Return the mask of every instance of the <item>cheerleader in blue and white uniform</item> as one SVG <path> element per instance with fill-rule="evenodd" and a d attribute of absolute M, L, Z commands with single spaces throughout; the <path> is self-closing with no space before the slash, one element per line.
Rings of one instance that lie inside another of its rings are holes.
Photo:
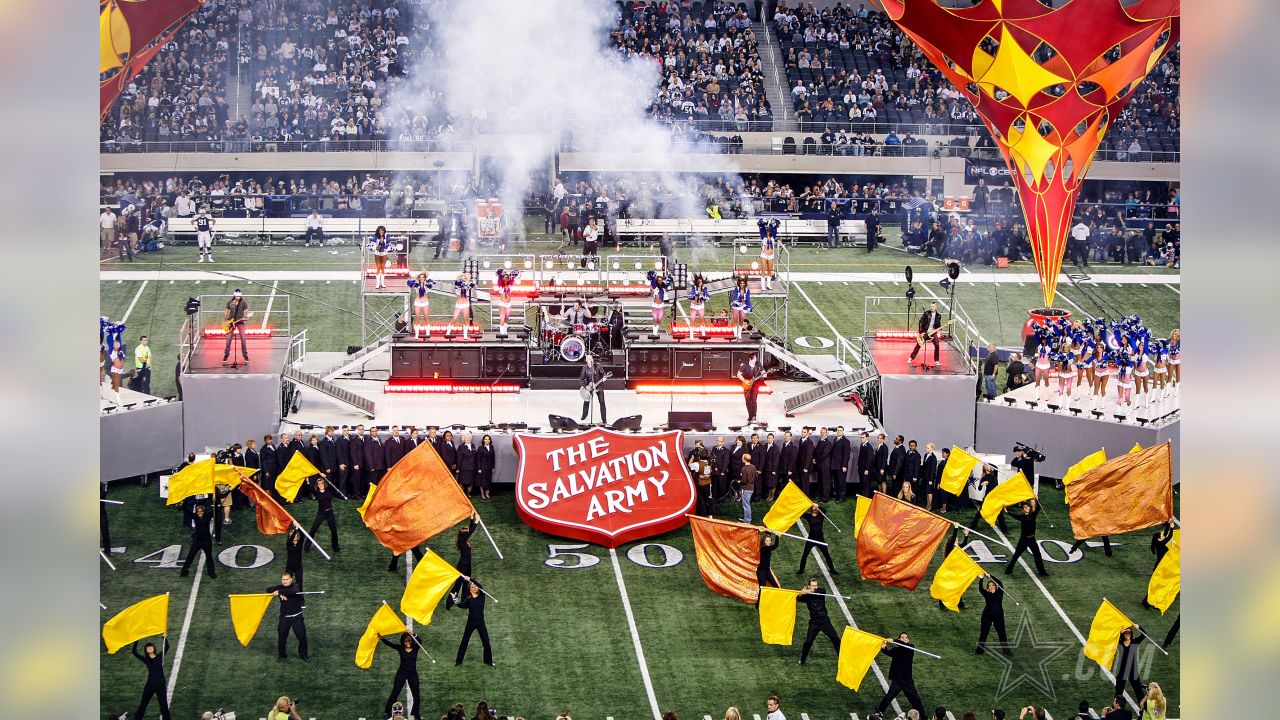
<path fill-rule="evenodd" d="M 735 334 L 740 333 L 740 329 L 746 324 L 746 317 L 752 310 L 751 296 L 747 276 L 738 276 L 735 288 L 731 291 L 730 300 L 730 307 L 733 325 L 735 326 Z"/>
<path fill-rule="evenodd" d="M 757 222 L 760 232 L 761 243 L 760 262 L 760 275 L 763 289 L 771 289 L 772 281 L 775 276 L 777 239 L 777 230 L 780 224 L 776 218 L 771 218 L 767 220 L 762 219 Z"/>
<path fill-rule="evenodd" d="M 387 259 L 391 252 L 391 242 L 387 235 L 386 227 L 381 225 L 376 228 L 374 236 L 369 240 L 369 247 L 375 262 L 375 288 L 385 289 L 385 271 Z"/>
<path fill-rule="evenodd" d="M 1158 343 L 1155 349 L 1155 357 L 1153 383 L 1154 387 L 1153 389 L 1158 388 L 1163 398 L 1166 395 L 1167 381 L 1169 369 L 1169 353 L 1167 341 L 1163 341 Z"/>
<path fill-rule="evenodd" d="M 1068 352 L 1063 352 L 1058 357 L 1058 369 L 1057 373 L 1058 381 L 1058 392 L 1060 400 L 1069 400 L 1073 392 L 1076 376 L 1076 372 L 1072 365 L 1071 354 Z"/>
<path fill-rule="evenodd" d="M 1133 359 L 1133 375 L 1140 406 L 1144 404 L 1151 387 L 1150 379 L 1151 375 L 1151 368 L 1147 354 L 1141 351 L 1131 356 Z"/>
<path fill-rule="evenodd" d="M 1180 348 L 1181 340 L 1179 328 L 1172 331 L 1167 343 L 1168 361 L 1171 381 L 1175 386 L 1180 384 Z"/>
<path fill-rule="evenodd" d="M 496 285 L 496 294 L 491 302 L 499 308 L 499 334 L 502 338 L 507 336 L 507 327 L 511 306 L 511 299 L 512 287 L 519 274 L 520 270 L 510 270 L 498 269 L 496 273 L 497 280 Z"/>
<path fill-rule="evenodd" d="M 1087 338 L 1076 360 L 1077 380 L 1077 388 L 1083 392 L 1087 387 L 1091 392 L 1094 385 L 1095 346 Z"/>
<path fill-rule="evenodd" d="M 1036 359 L 1034 366 L 1034 383 L 1036 387 L 1037 396 L 1039 396 L 1039 386 L 1043 384 L 1047 392 L 1051 386 L 1049 382 L 1051 373 L 1050 343 L 1047 334 L 1038 343 Z"/>
<path fill-rule="evenodd" d="M 1128 406 L 1132 406 L 1132 393 L 1134 386 L 1134 369 L 1133 362 L 1125 356 L 1118 360 L 1117 367 L 1117 408 L 1122 403 Z"/>
<path fill-rule="evenodd" d="M 426 335 L 429 324 L 429 311 L 430 303 L 428 290 L 435 286 L 435 282 L 427 277 L 427 272 L 421 272 L 414 278 L 408 280 L 406 284 L 410 288 L 413 305 L 414 330 L 417 335 Z"/>
<path fill-rule="evenodd" d="M 454 290 L 456 297 L 454 310 L 446 332 L 446 336 L 452 332 L 453 327 L 461 316 L 462 322 L 464 339 L 467 334 L 471 320 L 471 297 L 476 286 L 468 274 L 464 272 L 454 282 Z"/>
<path fill-rule="evenodd" d="M 673 285 L 673 278 L 668 274 L 659 275 L 656 271 L 650 270 L 647 274 L 651 289 L 652 336 L 657 336 L 663 323 L 667 290 Z"/>
<path fill-rule="evenodd" d="M 707 302 L 710 296 L 710 292 L 705 286 L 705 279 L 699 274 L 695 274 L 693 284 L 688 290 L 687 297 L 690 303 L 689 320 L 691 331 L 695 323 L 705 327 L 706 323 L 705 315 Z"/>

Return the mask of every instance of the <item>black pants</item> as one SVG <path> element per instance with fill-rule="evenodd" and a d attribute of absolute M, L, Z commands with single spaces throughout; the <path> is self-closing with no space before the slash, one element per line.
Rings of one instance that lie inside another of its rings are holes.
<path fill-rule="evenodd" d="M 1136 677 L 1131 677 L 1127 679 L 1117 675 L 1115 686 L 1114 697 L 1122 697 L 1125 683 L 1128 682 L 1133 695 L 1134 699 L 1140 702 L 1142 698 L 1146 696 L 1146 689 L 1142 682 Z"/>
<path fill-rule="evenodd" d="M 847 471 L 838 468 L 834 468 L 830 471 L 831 475 L 830 481 L 833 495 L 836 500 L 844 500 L 847 495 L 846 478 L 847 480 Z"/>
<path fill-rule="evenodd" d="M 994 628 L 996 635 L 1003 647 L 1007 648 L 1008 642 L 1006 632 L 1005 619 L 1003 613 L 998 614 L 983 612 L 981 617 L 980 632 L 977 644 L 985 649 L 985 646 L 990 630 Z"/>
<path fill-rule="evenodd" d="M 1180 628 L 1180 614 L 1178 616 L 1164 638 L 1164 642 L 1162 646 L 1166 648 L 1173 642 Z"/>
<path fill-rule="evenodd" d="M 885 695 L 877 706 L 876 712 L 883 713 L 900 693 L 905 695 L 912 708 L 914 708 L 920 713 L 921 717 L 925 717 L 925 708 L 913 681 L 901 682 L 897 680 L 891 680 Z"/>
<path fill-rule="evenodd" d="M 329 527 L 331 539 L 331 547 L 335 552 L 340 549 L 338 534 L 336 524 L 336 517 L 334 511 L 331 509 L 327 511 L 319 510 L 310 528 L 309 533 L 315 538 L 316 532 L 322 523 L 327 523 Z"/>
<path fill-rule="evenodd" d="M 402 554 L 393 554 L 388 566 L 388 571 L 393 571 L 398 568 L 399 560 Z M 411 549 L 411 550 L 416 560 L 420 560 L 424 554 L 420 547 L 416 546 Z"/>
<path fill-rule="evenodd" d="M 286 641 L 289 633 L 292 629 L 298 641 L 298 654 L 301 659 L 305 660 L 309 658 L 308 645 L 304 620 L 301 614 L 293 617 L 280 617 L 278 625 L 278 658 L 287 658 L 286 649 Z"/>
<path fill-rule="evenodd" d="M 248 361 L 247 343 L 243 321 L 233 324 L 231 330 L 227 333 L 223 361 L 225 361 L 230 357 L 234 338 L 238 335 L 240 339 L 240 343 L 242 355 L 245 361 Z"/>
<path fill-rule="evenodd" d="M 323 245 L 324 235 L 322 228 L 308 228 L 305 235 L 305 243 L 309 245 L 313 238 L 319 243 Z"/>
<path fill-rule="evenodd" d="M 819 487 L 815 488 L 818 492 L 820 500 L 825 501 L 831 498 L 831 472 L 829 467 L 817 466 L 813 473 L 814 477 L 812 479 L 817 482 Z"/>
<path fill-rule="evenodd" d="M 153 696 L 157 699 L 160 711 L 160 715 L 163 720 L 171 720 L 171 716 L 165 686 L 162 684 L 155 684 L 149 681 L 144 687 L 142 695 L 137 709 L 133 717 L 140 719 L 144 717 L 144 714 Z"/>
<path fill-rule="evenodd" d="M 821 545 L 811 542 L 806 542 L 802 553 L 798 573 L 803 573 L 808 559 L 812 552 L 816 551 L 822 555 L 826 562 L 827 567 L 834 570 L 835 568 L 828 549 L 827 545 Z"/>
<path fill-rule="evenodd" d="M 1021 554 L 1025 551 L 1029 550 L 1034 560 L 1038 575 L 1047 575 L 1043 562 L 1043 557 L 1038 543 L 1034 537 L 1020 537 L 1013 553 L 1006 567 L 1006 573 L 1012 573 L 1014 567 Z"/>
<path fill-rule="evenodd" d="M 744 392 L 745 403 L 749 421 L 756 420 L 759 388 L 759 383 L 753 383 L 751 387 Z"/>
<path fill-rule="evenodd" d="M 757 571 L 757 583 L 763 587 L 780 587 L 774 578 L 770 568 L 768 567 L 758 566 Z"/>
<path fill-rule="evenodd" d="M 601 423 L 607 423 L 607 413 L 603 391 L 602 387 L 596 391 L 596 397 Z M 589 414 L 591 402 L 589 400 L 583 402 L 583 406 L 581 419 L 586 420 Z"/>
<path fill-rule="evenodd" d="M 151 370 L 150 366 L 148 365 L 135 370 L 135 377 L 139 391 L 145 394 L 150 394 Z"/>
<path fill-rule="evenodd" d="M 493 664 L 492 650 L 488 633 L 487 628 L 484 623 L 473 623 L 468 620 L 456 657 L 455 664 L 461 664 L 465 657 L 470 638 L 474 632 L 478 632 L 483 646 L 483 659 L 486 664 Z"/>
<path fill-rule="evenodd" d="M 939 364 L 940 358 L 940 341 L 937 335 L 931 333 L 931 336 L 927 338 L 925 344 L 932 342 L 934 350 L 934 365 Z M 920 350 L 926 346 L 918 343 L 910 355 L 910 360 L 914 361 Z"/>
<path fill-rule="evenodd" d="M 190 567 L 200 552 L 204 553 L 206 562 L 205 568 L 210 578 L 216 578 L 216 573 L 212 551 L 212 546 L 210 542 L 204 541 L 200 542 L 193 542 L 183 565 L 181 572 L 181 576 L 188 576 Z"/>
<path fill-rule="evenodd" d="M 697 513 L 704 516 L 710 516 L 712 511 L 711 484 L 705 486 L 699 485 L 697 488 Z"/>
<path fill-rule="evenodd" d="M 408 685 L 412 698 L 406 708 L 407 712 L 406 717 L 418 717 L 417 710 L 421 697 L 419 679 L 416 671 L 411 672 L 398 670 L 394 678 L 393 689 L 385 704 L 384 713 L 387 717 L 391 716 L 392 704 L 396 701 L 406 684 Z"/>
<path fill-rule="evenodd" d="M 1103 535 L 1102 539 L 1104 547 L 1104 552 L 1106 556 L 1111 557 L 1113 554 L 1109 536 Z M 1084 546 L 1088 539 L 1082 539 L 1076 541 L 1071 547 L 1068 556 Z"/>
<path fill-rule="evenodd" d="M 815 640 L 819 634 L 825 634 L 831 641 L 835 652 L 838 658 L 840 642 L 835 630 L 829 619 L 825 617 L 816 621 L 811 619 L 809 623 L 805 641 L 803 645 L 800 660 L 801 663 L 805 662 Z"/>

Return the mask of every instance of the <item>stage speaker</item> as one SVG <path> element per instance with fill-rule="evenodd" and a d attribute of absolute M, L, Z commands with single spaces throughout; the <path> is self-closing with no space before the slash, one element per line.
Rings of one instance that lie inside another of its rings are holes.
<path fill-rule="evenodd" d="M 518 344 L 511 347 L 484 347 L 483 376 L 487 378 L 498 378 L 518 380 L 526 378 L 528 374 L 528 354 L 526 349 Z"/>
<path fill-rule="evenodd" d="M 422 363 L 424 351 L 420 348 L 414 348 L 394 347 L 392 354 L 391 377 L 396 378 L 419 378 L 423 377 Z"/>
<path fill-rule="evenodd" d="M 703 378 L 703 350 L 675 350 L 674 377 L 678 380 L 695 380 Z"/>
<path fill-rule="evenodd" d="M 626 430 L 639 431 L 642 429 L 642 415 L 633 415 L 617 419 L 610 427 L 614 430 L 619 431 L 628 431 Z"/>
<path fill-rule="evenodd" d="M 549 414 L 548 418 L 550 426 L 553 432 L 569 432 L 579 430 L 578 422 L 572 418 L 553 414 Z"/>
<path fill-rule="evenodd" d="M 452 372 L 451 351 L 446 349 L 438 349 L 433 348 L 420 350 L 421 356 L 421 363 L 419 377 L 433 379 L 439 378 L 444 379 L 453 377 Z"/>
<path fill-rule="evenodd" d="M 468 348 L 449 351 L 451 355 L 451 377 L 461 379 L 477 379 L 482 377 L 482 348 Z"/>
<path fill-rule="evenodd" d="M 728 350 L 713 350 L 709 349 L 703 351 L 703 376 L 711 379 L 732 378 L 737 369 L 733 361 L 733 353 Z"/>
<path fill-rule="evenodd" d="M 754 351 L 748 350 L 733 350 L 731 357 L 731 369 L 730 374 L 735 373 Z"/>
<path fill-rule="evenodd" d="M 709 430 L 713 425 L 712 412 L 694 411 L 669 411 L 667 424 L 670 429 L 691 430 L 705 429 Z"/>
<path fill-rule="evenodd" d="M 670 348 L 633 348 L 628 351 L 627 362 L 628 374 L 629 378 L 670 378 L 672 369 L 672 352 Z"/>

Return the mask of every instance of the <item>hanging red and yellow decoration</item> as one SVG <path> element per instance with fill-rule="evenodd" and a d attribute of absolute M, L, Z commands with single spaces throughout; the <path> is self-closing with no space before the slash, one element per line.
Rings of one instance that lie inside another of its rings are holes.
<path fill-rule="evenodd" d="M 104 117 L 117 96 L 140 71 L 178 31 L 204 0 L 100 0 L 100 116 Z"/>

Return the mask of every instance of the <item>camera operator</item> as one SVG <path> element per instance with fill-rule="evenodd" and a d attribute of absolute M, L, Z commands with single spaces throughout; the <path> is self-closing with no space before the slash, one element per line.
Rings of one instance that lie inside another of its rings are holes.
<path fill-rule="evenodd" d="M 1015 469 L 1021 471 L 1030 485 L 1035 488 L 1036 477 L 1035 472 L 1035 463 L 1045 461 L 1045 455 L 1021 443 L 1016 443 L 1014 449 L 1015 455 L 1010 461 L 1010 465 Z M 1056 484 L 1057 489 L 1063 488 L 1059 480 Z"/>
<path fill-rule="evenodd" d="M 270 710 L 266 713 L 266 720 L 302 720 L 297 710 L 297 701 L 291 701 L 289 697 L 285 696 L 281 696 Z"/>

